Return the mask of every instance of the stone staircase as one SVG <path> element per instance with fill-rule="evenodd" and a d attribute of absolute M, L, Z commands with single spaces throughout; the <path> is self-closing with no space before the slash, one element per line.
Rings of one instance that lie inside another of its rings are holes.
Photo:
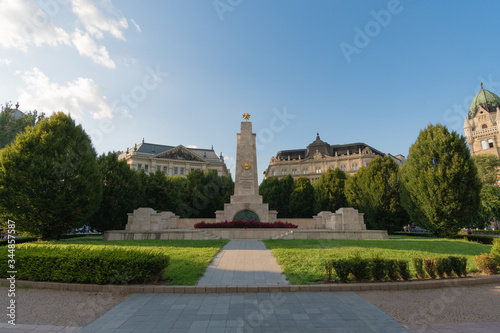
<path fill-rule="evenodd" d="M 201 229 L 199 229 L 199 231 L 203 236 L 205 240 L 216 240 L 221 239 L 221 237 L 211 234 L 211 233 Z"/>
<path fill-rule="evenodd" d="M 294 230 L 286 230 L 286 231 L 278 235 L 273 237 L 272 239 L 291 239 L 295 238 L 293 236 Z"/>

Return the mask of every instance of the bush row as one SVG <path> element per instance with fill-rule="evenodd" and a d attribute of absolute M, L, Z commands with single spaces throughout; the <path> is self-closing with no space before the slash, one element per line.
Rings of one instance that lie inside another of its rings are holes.
<path fill-rule="evenodd" d="M 493 241 L 495 238 L 491 236 L 479 235 L 454 235 L 454 236 L 450 238 L 455 239 L 467 239 L 468 241 L 477 242 L 483 244 L 490 245 L 494 242 Z"/>
<path fill-rule="evenodd" d="M 195 224 L 194 227 L 197 228 L 297 228 L 298 226 L 291 223 L 285 222 L 277 221 L 270 223 L 266 222 L 244 221 L 239 220 L 237 221 L 229 221 L 213 223 L 207 223 L 203 221 Z"/>
<path fill-rule="evenodd" d="M 15 246 L 15 253 L 10 245 L 1 249 L 5 252 L 0 258 L 0 278 L 7 277 L 6 271 L 12 270 L 9 260 L 15 259 L 16 278 L 21 280 L 95 284 L 120 284 L 154 282 L 160 280 L 162 272 L 169 265 L 169 256 L 155 249 L 147 248 L 126 248 L 115 246 L 97 246 L 38 244 L 24 244 Z"/>
<path fill-rule="evenodd" d="M 102 234 L 67 234 L 61 236 L 60 239 L 66 239 L 79 238 L 88 236 L 92 235 L 93 236 L 102 236 Z M 36 237 L 21 237 L 17 238 L 18 237 L 14 238 L 15 242 L 15 244 L 19 244 L 31 242 L 34 242 L 38 240 Z M 0 239 L 0 246 L 4 246 L 8 244 L 8 239 Z"/>
<path fill-rule="evenodd" d="M 378 256 L 371 258 L 363 258 L 357 256 L 347 259 L 334 259 L 326 260 L 325 267 L 328 277 L 328 281 L 331 282 L 334 271 L 339 281 L 346 283 L 351 278 L 356 281 L 369 281 L 373 280 L 378 281 L 389 280 L 393 281 L 401 279 L 406 280 L 410 280 L 410 265 L 409 261 L 400 259 L 385 259 Z M 456 276 L 466 276 L 467 272 L 467 259 L 463 256 L 445 256 L 447 257 L 429 258 L 415 258 L 412 260 L 417 278 L 422 279 L 428 276 L 431 278 L 441 277 L 440 278 Z"/>

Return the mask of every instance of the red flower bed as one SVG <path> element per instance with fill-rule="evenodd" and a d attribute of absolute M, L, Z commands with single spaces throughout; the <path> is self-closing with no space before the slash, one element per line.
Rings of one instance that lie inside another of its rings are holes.
<path fill-rule="evenodd" d="M 213 223 L 207 223 L 203 221 L 195 224 L 194 227 L 197 228 L 297 228 L 298 226 L 291 223 L 286 222 L 276 221 L 272 223 L 263 222 L 247 221 L 243 221 L 239 220 L 237 221 L 229 221 Z"/>

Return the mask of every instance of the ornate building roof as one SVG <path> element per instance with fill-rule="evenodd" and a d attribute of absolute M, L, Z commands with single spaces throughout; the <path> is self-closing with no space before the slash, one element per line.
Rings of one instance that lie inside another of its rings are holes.
<path fill-rule="evenodd" d="M 494 93 L 483 88 L 483 84 L 481 81 L 481 89 L 474 98 L 470 106 L 468 116 L 471 120 L 477 113 L 480 107 L 484 109 L 489 112 L 496 112 L 497 107 L 500 107 L 500 97 Z"/>

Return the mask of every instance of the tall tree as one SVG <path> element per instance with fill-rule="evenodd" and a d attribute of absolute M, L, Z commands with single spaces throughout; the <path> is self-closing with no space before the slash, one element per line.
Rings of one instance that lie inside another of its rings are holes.
<path fill-rule="evenodd" d="M 348 178 L 345 185 L 345 193 L 349 204 L 364 213 L 365 221 L 368 229 L 384 229 L 390 231 L 401 230 L 403 226 L 408 222 L 408 218 L 400 203 L 400 189 L 398 181 L 399 166 L 387 155 L 383 157 L 379 156 L 370 162 L 369 166 L 361 168 L 355 175 Z"/>
<path fill-rule="evenodd" d="M 314 183 L 315 195 L 314 213 L 316 214 L 322 211 L 330 211 L 334 212 L 340 208 L 347 206 L 347 200 L 344 193 L 345 183 L 347 176 L 345 172 L 337 168 L 334 170 L 329 168 L 326 174 L 321 175 L 318 181 Z"/>
<path fill-rule="evenodd" d="M 290 197 L 293 190 L 294 185 L 294 181 L 291 175 L 287 175 L 280 179 L 279 182 L 280 194 L 279 201 L 279 205 L 277 209 L 279 218 L 286 217 L 293 217 L 293 215 L 290 204 Z"/>
<path fill-rule="evenodd" d="M 500 189 L 497 185 L 498 174 L 500 165 L 500 160 L 496 155 L 477 155 L 473 156 L 474 163 L 475 163 L 478 170 L 478 175 L 482 183 L 482 188 L 480 194 L 480 205 L 478 213 L 478 223 L 471 225 L 482 228 L 489 225 L 490 223 L 494 222 L 497 217 L 500 216 Z"/>
<path fill-rule="evenodd" d="M 483 185 L 496 185 L 498 177 L 497 176 L 499 171 L 500 165 L 500 160 L 497 156 L 488 154 L 482 154 L 480 155 L 476 155 L 472 157 L 473 160 L 478 170 L 478 175 Z"/>
<path fill-rule="evenodd" d="M 469 225 L 472 221 L 478 210 L 481 186 L 476 167 L 472 159 L 464 137 L 454 131 L 450 133 L 445 126 L 439 124 L 429 126 L 420 132 L 419 137 L 410 149 L 410 153 L 407 161 L 401 171 L 402 197 L 402 204 L 415 223 L 439 235 L 451 235 L 456 233 L 459 228 Z"/>
<path fill-rule="evenodd" d="M 103 187 L 103 194 L 101 203 L 96 213 L 89 223 L 91 227 L 101 232 L 108 230 L 120 230 L 124 229 L 128 221 L 128 217 L 127 213 L 131 213 L 136 209 L 140 207 L 144 196 L 144 190 L 137 172 L 129 167 L 125 160 L 119 161 L 116 153 L 111 152 L 98 157 L 97 162 L 101 175 L 101 179 Z"/>
<path fill-rule="evenodd" d="M 0 149 L 13 142 L 17 134 L 24 132 L 28 126 L 33 126 L 45 117 L 43 113 L 39 114 L 36 110 L 34 111 L 30 111 L 26 113 L 22 113 L 22 115 L 16 119 L 15 114 L 18 109 L 12 108 L 11 103 L 7 103 L 1 107 L 0 116 Z"/>
<path fill-rule="evenodd" d="M 17 232 L 36 236 L 42 240 L 54 239 L 88 222 L 99 206 L 102 194 L 101 176 L 96 161 L 96 155 L 89 138 L 80 125 L 76 126 L 74 120 L 62 113 L 56 113 L 48 119 L 44 119 L 36 126 L 27 128 L 26 132 L 18 135 L 12 144 L 0 150 L 0 215 L 4 220 L 11 219 L 15 221 Z"/>
<path fill-rule="evenodd" d="M 291 217 L 302 218 L 308 218 L 312 217 L 313 213 L 314 197 L 314 189 L 309 179 L 305 177 L 299 177 L 294 183 L 291 195 L 290 196 L 290 209 Z"/>
<path fill-rule="evenodd" d="M 270 177 L 263 180 L 259 187 L 259 193 L 263 198 L 263 202 L 268 203 L 270 210 L 278 210 L 280 203 L 280 183 L 277 177 Z"/>

